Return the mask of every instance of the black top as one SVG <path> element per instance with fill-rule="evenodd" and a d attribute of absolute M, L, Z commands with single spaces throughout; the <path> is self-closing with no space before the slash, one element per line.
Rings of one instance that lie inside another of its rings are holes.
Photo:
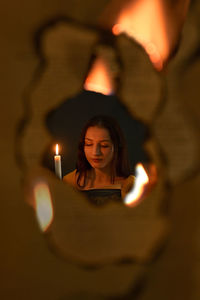
<path fill-rule="evenodd" d="M 121 194 L 121 190 L 119 189 L 92 189 L 88 190 L 84 190 L 80 192 L 84 194 L 85 194 L 90 202 L 91 203 L 95 205 L 102 205 L 107 203 L 110 201 L 118 202 L 122 202 Z"/>

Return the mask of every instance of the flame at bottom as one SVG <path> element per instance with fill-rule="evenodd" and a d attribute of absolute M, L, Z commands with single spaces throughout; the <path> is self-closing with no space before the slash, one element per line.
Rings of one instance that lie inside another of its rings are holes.
<path fill-rule="evenodd" d="M 37 220 L 40 228 L 43 232 L 45 232 L 51 224 L 53 219 L 53 208 L 52 204 L 50 191 L 48 186 L 47 183 L 43 182 L 38 182 L 34 187 L 34 192 L 35 208 Z"/>
<path fill-rule="evenodd" d="M 124 204 L 128 206 L 132 206 L 138 203 L 142 194 L 144 190 L 145 185 L 149 182 L 149 179 L 146 172 L 145 172 L 144 168 L 140 162 L 136 167 L 136 177 L 135 182 L 132 189 L 130 191 L 125 197 L 124 200 Z"/>

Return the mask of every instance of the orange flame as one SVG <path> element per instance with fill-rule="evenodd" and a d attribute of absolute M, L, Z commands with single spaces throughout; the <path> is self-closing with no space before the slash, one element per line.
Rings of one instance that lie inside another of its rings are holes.
<path fill-rule="evenodd" d="M 117 35 L 123 32 L 136 40 L 143 46 L 154 66 L 159 70 L 161 70 L 163 66 L 163 61 L 168 57 L 170 49 L 169 48 L 169 43 L 166 31 L 166 28 L 163 3 L 159 0 L 141 0 L 139 1 L 134 1 L 124 6 L 119 15 L 112 29 L 113 34 Z"/>
<path fill-rule="evenodd" d="M 37 220 L 39 224 L 41 230 L 44 232 L 46 231 L 52 222 L 53 218 L 53 209 L 50 192 L 47 184 L 43 182 L 40 182 L 35 185 L 34 190 L 35 207 Z"/>
<path fill-rule="evenodd" d="M 101 58 L 100 57 L 96 59 L 88 75 L 84 84 L 84 89 L 87 90 L 101 93 L 107 95 L 109 95 L 113 93 L 113 84 L 108 69 L 107 69 L 105 61 Z"/>
<path fill-rule="evenodd" d="M 144 169 L 144 168 L 140 162 L 136 167 L 136 177 L 135 182 L 132 189 L 131 190 L 125 197 L 124 199 L 124 203 L 129 206 L 132 206 L 138 203 L 142 194 L 144 190 L 145 185 L 149 182 L 149 179 L 147 174 Z"/>

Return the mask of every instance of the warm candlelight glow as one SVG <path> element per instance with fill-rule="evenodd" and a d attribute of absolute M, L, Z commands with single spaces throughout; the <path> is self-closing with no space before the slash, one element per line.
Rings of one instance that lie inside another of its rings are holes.
<path fill-rule="evenodd" d="M 127 205 L 133 206 L 139 202 L 140 198 L 141 197 L 144 190 L 145 185 L 149 182 L 149 179 L 146 172 L 145 172 L 144 168 L 140 162 L 136 167 L 136 177 L 135 182 L 132 189 L 131 190 L 125 197 L 124 202 Z"/>
<path fill-rule="evenodd" d="M 84 89 L 87 90 L 101 93 L 105 95 L 109 95 L 113 93 L 113 85 L 111 77 L 107 68 L 106 65 L 105 61 L 101 58 L 100 57 L 96 59 L 88 75 L 84 84 Z"/>
<path fill-rule="evenodd" d="M 45 232 L 48 228 L 52 222 L 53 218 L 53 210 L 50 192 L 47 184 L 43 182 L 40 182 L 36 184 L 34 188 L 34 194 L 35 204 L 36 216 L 40 227 L 43 232 Z"/>
<path fill-rule="evenodd" d="M 59 147 L 57 143 L 56 145 L 56 155 L 60 154 L 59 153 Z"/>

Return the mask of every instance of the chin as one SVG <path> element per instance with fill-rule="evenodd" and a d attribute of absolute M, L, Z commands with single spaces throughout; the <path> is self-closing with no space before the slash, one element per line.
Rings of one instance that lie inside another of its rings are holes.
<path fill-rule="evenodd" d="M 98 164 L 94 164 L 94 163 L 90 166 L 92 166 L 92 168 L 96 169 L 100 169 L 104 168 L 104 165 Z"/>
<path fill-rule="evenodd" d="M 90 164 L 92 168 L 97 169 L 101 169 L 105 167 L 105 165 L 101 162 L 97 163 L 91 162 Z"/>

